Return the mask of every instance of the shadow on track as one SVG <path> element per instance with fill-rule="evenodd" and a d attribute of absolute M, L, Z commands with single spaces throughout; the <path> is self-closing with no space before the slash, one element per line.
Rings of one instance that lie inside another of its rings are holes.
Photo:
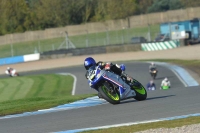
<path fill-rule="evenodd" d="M 156 97 L 148 98 L 145 100 L 144 101 L 157 99 L 161 99 L 170 97 L 175 96 L 177 95 L 168 95 L 166 96 L 162 96 Z M 136 100 L 129 100 L 127 101 L 121 101 L 120 104 L 124 104 L 134 102 L 140 102 Z"/>

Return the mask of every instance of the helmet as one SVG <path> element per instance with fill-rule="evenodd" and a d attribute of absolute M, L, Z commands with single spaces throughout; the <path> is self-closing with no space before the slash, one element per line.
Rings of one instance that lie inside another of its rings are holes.
<path fill-rule="evenodd" d="M 121 64 L 120 67 L 122 71 L 125 71 L 126 68 L 124 64 Z"/>
<path fill-rule="evenodd" d="M 84 64 L 85 69 L 87 70 L 92 66 L 96 65 L 96 61 L 91 57 L 89 57 L 85 59 Z"/>
<path fill-rule="evenodd" d="M 7 67 L 7 70 L 11 69 L 9 68 L 11 67 Z"/>
<path fill-rule="evenodd" d="M 153 84 L 155 82 L 152 80 L 150 80 L 150 84 Z"/>
<path fill-rule="evenodd" d="M 164 80 L 165 81 L 167 82 L 168 80 L 167 76 Z"/>
<path fill-rule="evenodd" d="M 154 66 L 155 65 L 154 62 L 151 62 L 151 65 Z"/>

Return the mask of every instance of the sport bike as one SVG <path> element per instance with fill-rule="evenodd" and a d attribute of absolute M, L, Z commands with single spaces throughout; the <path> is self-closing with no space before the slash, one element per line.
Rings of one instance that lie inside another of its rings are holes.
<path fill-rule="evenodd" d="M 15 71 L 17 70 L 14 69 L 13 70 L 9 72 L 10 71 L 6 70 L 5 73 L 11 77 L 14 77 L 19 76 L 19 73 Z"/>
<path fill-rule="evenodd" d="M 102 69 L 102 71 L 99 66 L 93 66 L 91 67 L 90 67 L 86 74 L 87 78 L 88 78 L 88 82 L 91 88 L 93 88 L 99 92 L 102 98 L 112 104 L 119 104 L 120 102 L 121 101 L 126 99 L 133 98 L 139 101 L 144 100 L 147 98 L 147 94 L 146 90 L 141 83 L 134 79 L 129 83 L 126 82 L 124 77 L 118 75 L 111 71 Z"/>
<path fill-rule="evenodd" d="M 156 78 L 157 74 L 157 70 L 154 68 L 152 68 L 150 72 L 151 77 L 154 79 Z"/>
<path fill-rule="evenodd" d="M 166 83 L 165 82 L 163 86 L 161 86 L 161 89 L 166 90 L 170 88 L 170 86 Z"/>

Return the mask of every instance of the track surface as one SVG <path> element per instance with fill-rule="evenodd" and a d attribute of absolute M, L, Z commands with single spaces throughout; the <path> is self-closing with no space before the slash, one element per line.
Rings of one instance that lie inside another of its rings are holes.
<path fill-rule="evenodd" d="M 164 67 L 158 66 L 159 73 L 157 78 L 155 82 L 157 86 L 157 90 L 155 91 L 148 92 L 148 96 L 147 100 L 139 102 L 132 99 L 127 100 L 118 105 L 104 104 L 93 107 L 89 107 L 56 112 L 39 115 L 30 116 L 0 120 L 0 132 L 19 133 L 31 133 L 52 132 L 63 131 L 75 129 L 101 126 L 124 123 L 155 119 L 180 115 L 185 115 L 193 113 L 199 113 L 200 107 L 200 99 L 199 95 L 200 91 L 199 87 L 184 87 L 183 83 L 180 81 L 172 71 Z M 89 93 L 97 93 L 88 87 L 87 82 L 84 76 L 85 72 L 84 68 L 82 67 L 76 67 L 56 69 L 43 71 L 24 73 L 23 75 L 37 74 L 44 73 L 52 73 L 65 72 L 74 74 L 77 78 L 76 95 L 80 94 Z M 151 79 L 147 69 L 149 64 L 143 63 L 124 63 L 127 67 L 127 73 L 129 74 L 146 86 L 147 82 Z M 159 90 L 160 85 L 161 81 L 166 75 L 171 82 L 172 86 L 171 90 Z"/>

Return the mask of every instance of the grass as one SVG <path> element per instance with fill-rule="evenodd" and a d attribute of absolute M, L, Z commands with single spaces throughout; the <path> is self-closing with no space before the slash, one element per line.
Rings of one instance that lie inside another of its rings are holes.
<path fill-rule="evenodd" d="M 2 116 L 10 114 L 15 114 L 24 112 L 31 111 L 53 107 L 59 105 L 68 103 L 83 99 L 93 95 L 85 95 L 73 96 L 71 95 L 73 83 L 73 79 L 71 76 L 67 76 L 55 74 L 47 74 L 45 75 L 38 75 L 22 77 L 18 77 L 1 79 L 0 82 L 0 116 Z"/>
<path fill-rule="evenodd" d="M 135 28 L 110 31 L 108 30 L 104 32 L 94 33 L 90 33 L 82 35 L 73 36 L 69 36 L 70 41 L 77 47 L 75 48 L 82 48 L 94 46 L 99 46 L 111 44 L 119 44 L 130 43 L 132 37 L 137 36 L 142 36 L 147 37 L 148 27 L 137 27 Z M 3 45 L 0 46 L 0 58 L 8 57 L 12 56 L 13 52 L 13 56 L 17 56 L 21 55 L 32 54 L 36 52 L 40 52 L 41 53 L 47 51 L 58 49 L 61 45 L 63 43 L 64 43 L 62 48 L 66 48 L 66 44 L 64 36 L 59 38 L 55 38 L 43 40 L 40 40 L 25 42 L 16 43 Z M 151 38 L 155 38 L 155 37 L 159 31 L 159 25 L 152 25 L 151 28 Z"/>

